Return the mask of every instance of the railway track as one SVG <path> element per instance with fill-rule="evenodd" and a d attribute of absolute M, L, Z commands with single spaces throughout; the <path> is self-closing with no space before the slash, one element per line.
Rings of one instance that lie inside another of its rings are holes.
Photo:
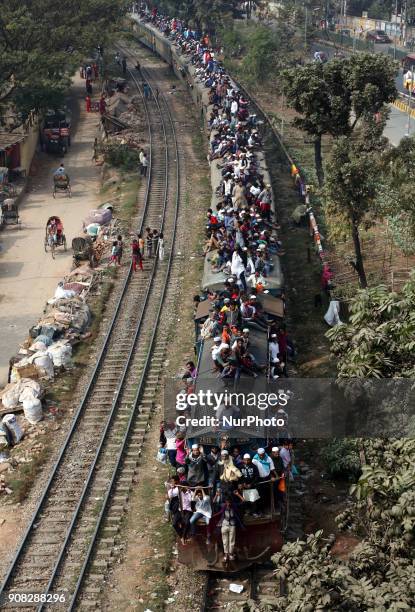
<path fill-rule="evenodd" d="M 249 601 L 264 605 L 272 604 L 280 592 L 280 586 L 277 580 L 273 574 L 275 568 L 271 562 L 254 567 L 250 570 L 241 571 L 234 574 L 208 574 L 207 581 L 202 606 L 202 612 L 207 612 L 219 610 L 224 610 L 234 606 L 240 606 L 242 610 L 244 605 Z M 230 589 L 231 585 L 237 585 L 242 587 L 242 591 L 238 593 Z"/>
<path fill-rule="evenodd" d="M 6 609 L 64 610 L 95 608 L 98 604 L 101 583 L 110 559 L 138 463 L 141 448 L 152 409 L 167 345 L 168 324 L 160 324 L 163 302 L 171 306 L 175 301 L 177 266 L 174 261 L 176 230 L 180 197 L 180 172 L 179 153 L 174 124 L 167 102 L 162 94 L 150 104 L 144 103 L 148 121 L 150 150 L 149 169 L 145 193 L 138 194 L 145 200 L 137 232 L 148 226 L 164 232 L 171 245 L 170 255 L 160 262 L 156 259 L 144 262 L 144 272 L 129 270 L 112 320 L 94 371 L 42 496 L 1 586 L 2 605 Z M 131 77 L 138 89 L 139 84 L 132 72 Z"/>

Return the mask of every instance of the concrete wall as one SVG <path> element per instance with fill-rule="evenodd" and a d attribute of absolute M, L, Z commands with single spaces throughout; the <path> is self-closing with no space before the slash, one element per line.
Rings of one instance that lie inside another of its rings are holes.
<path fill-rule="evenodd" d="M 35 120 L 32 125 L 27 128 L 27 132 L 24 140 L 20 144 L 20 163 L 21 167 L 25 169 L 27 174 L 29 174 L 29 172 L 33 157 L 38 143 L 39 137 L 39 127 L 38 120 Z"/>

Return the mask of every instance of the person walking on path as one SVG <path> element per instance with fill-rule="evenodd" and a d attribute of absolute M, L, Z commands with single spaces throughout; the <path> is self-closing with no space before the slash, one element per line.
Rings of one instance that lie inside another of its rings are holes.
<path fill-rule="evenodd" d="M 91 112 L 91 98 L 88 94 L 85 99 L 86 107 L 86 111 L 87 113 Z"/>
<path fill-rule="evenodd" d="M 99 104 L 99 111 L 101 115 L 105 114 L 106 110 L 106 104 L 104 96 L 103 95 L 100 97 Z"/>
<path fill-rule="evenodd" d="M 164 240 L 163 233 L 160 233 L 159 235 L 158 246 L 159 250 L 158 252 L 159 256 L 159 260 L 162 261 L 164 260 L 165 252 L 164 244 Z"/>
<path fill-rule="evenodd" d="M 144 95 L 145 99 L 149 99 L 150 95 L 150 88 L 148 84 L 149 83 L 144 83 L 143 88 Z"/>
<path fill-rule="evenodd" d="M 139 161 L 140 167 L 139 165 L 140 173 L 142 176 L 143 174 L 142 168 L 143 166 L 143 159 L 145 154 L 144 149 L 141 148 L 139 152 Z"/>
<path fill-rule="evenodd" d="M 141 175 L 145 177 L 147 176 L 147 172 L 149 163 L 146 153 L 143 153 L 142 159 L 141 162 Z"/>
<path fill-rule="evenodd" d="M 127 71 L 127 60 L 125 56 L 123 56 L 122 63 L 122 71 L 124 76 L 126 75 Z"/>
<path fill-rule="evenodd" d="M 99 138 L 95 137 L 93 147 L 93 154 L 92 159 L 93 161 L 97 161 L 98 155 L 98 150 L 99 146 L 98 143 L 98 139 Z"/>
<path fill-rule="evenodd" d="M 140 250 L 139 247 L 138 242 L 135 238 L 132 243 L 132 263 L 133 271 L 136 272 L 137 270 L 137 262 L 142 272 L 143 270 L 142 259 L 142 255 Z"/>
<path fill-rule="evenodd" d="M 121 235 L 118 235 L 117 238 L 117 261 L 118 265 L 121 265 L 123 253 L 123 239 Z"/>

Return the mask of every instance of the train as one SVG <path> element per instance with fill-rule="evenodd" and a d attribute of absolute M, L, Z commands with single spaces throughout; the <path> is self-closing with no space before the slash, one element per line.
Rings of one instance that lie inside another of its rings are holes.
<path fill-rule="evenodd" d="M 236 545 L 237 559 L 225 567 L 221 561 L 220 544 L 217 538 L 210 538 L 205 523 L 199 520 L 197 535 L 184 545 L 178 540 L 178 561 L 196 570 L 211 572 L 237 572 L 267 560 L 282 548 L 288 513 L 289 493 L 285 494 L 285 504 L 277 508 L 274 503 L 273 483 L 270 483 L 269 503 L 261 516 L 245 515 L 243 519 L 243 529 L 237 531 Z M 279 445 L 281 439 L 289 437 L 288 429 L 284 429 L 277 435 L 266 426 L 253 429 L 247 426 L 244 430 L 220 427 L 213 427 L 208 424 L 207 428 L 189 427 L 186 434 L 188 447 L 195 443 L 203 447 L 204 454 L 208 454 L 214 445 L 231 450 L 237 446 L 242 454 L 248 451 L 251 455 L 261 446 Z M 194 82 L 191 71 L 169 40 L 148 23 L 141 21 L 137 15 L 133 15 L 132 29 L 138 41 L 163 59 L 172 69 L 177 77 L 187 85 L 191 96 L 205 118 L 208 111 L 203 91 L 200 84 Z M 209 391 L 213 393 L 223 393 L 223 382 L 211 375 L 211 347 L 200 341 L 197 345 L 198 351 L 198 373 L 195 389 L 199 392 Z M 284 318 L 281 295 L 283 291 L 283 277 L 277 262 L 277 271 L 274 276 L 273 293 L 265 298 L 269 302 L 273 317 L 280 320 Z M 267 335 L 251 328 L 250 333 L 250 350 L 258 362 L 262 363 L 268 359 Z M 250 390 L 257 393 L 264 392 L 278 392 L 278 384 L 274 382 L 252 385 L 252 378 L 246 378 L 242 375 L 239 385 L 246 392 Z M 205 267 L 205 273 L 202 286 L 210 284 Z M 249 415 L 252 411 L 248 410 L 239 414 Z"/>

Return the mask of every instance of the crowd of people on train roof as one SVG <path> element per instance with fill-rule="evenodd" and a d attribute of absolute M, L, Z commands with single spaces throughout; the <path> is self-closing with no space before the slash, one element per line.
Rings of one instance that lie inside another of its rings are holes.
<path fill-rule="evenodd" d="M 224 379 L 238 378 L 242 372 L 254 378 L 266 371 L 274 379 L 287 374 L 286 359 L 294 354 L 294 348 L 283 325 L 266 315 L 258 298 L 259 294 L 268 292 L 269 279 L 274 267 L 273 257 L 285 255 L 278 234 L 279 226 L 274 217 L 271 185 L 265 182 L 261 167 L 261 138 L 257 116 L 250 112 L 248 102 L 217 60 L 207 38 L 192 30 L 182 21 L 165 17 L 153 10 L 151 22 L 177 44 L 195 68 L 196 79 L 209 90 L 210 112 L 208 123 L 211 132 L 209 161 L 216 164 L 222 178 L 217 192 L 219 199 L 215 209 L 207 210 L 205 253 L 209 260 L 212 272 L 225 274 L 227 279 L 221 291 L 206 292 L 195 299 L 195 306 L 200 299 L 209 299 L 213 306 L 201 329 L 202 340 L 213 339 L 212 358 L 215 371 Z M 269 343 L 268 364 L 258 363 L 249 347 L 249 328 L 255 328 L 267 333 Z"/>
<path fill-rule="evenodd" d="M 216 208 L 207 210 L 205 254 L 210 259 L 211 271 L 226 274 L 221 290 L 208 290 L 194 297 L 195 314 L 201 301 L 210 300 L 209 314 L 198 330 L 203 341 L 212 341 L 212 368 L 222 379 L 237 379 L 242 373 L 255 378 L 265 372 L 274 379 L 287 375 L 286 364 L 288 357 L 294 355 L 294 348 L 282 323 L 268 316 L 261 305 L 260 294 L 268 292 L 268 281 L 273 269 L 273 257 L 285 255 L 278 234 L 279 226 L 274 217 L 271 186 L 264 179 L 260 164 L 262 143 L 257 115 L 250 113 L 248 102 L 217 60 L 207 37 L 190 29 L 184 22 L 159 15 L 154 8 L 150 16 L 144 12 L 154 25 L 178 46 L 195 68 L 196 79 L 208 89 L 211 108 L 208 124 L 211 134 L 208 161 L 217 165 L 221 177 Z M 244 453 L 237 447 L 210 447 L 206 455 L 199 443 L 186 448 L 186 434 L 173 424 L 162 423 L 160 433 L 160 453 L 165 453 L 176 473 L 167 485 L 166 509 L 178 534 L 184 543 L 195 534 L 198 518 L 207 524 L 207 541 L 219 523 L 221 527 L 225 563 L 234 559 L 236 529 L 243 526 L 243 514 L 261 515 L 271 505 L 277 509 L 284 502 L 285 480 L 292 477 L 292 443 L 286 440 L 280 449 L 272 440 L 268 447 Z M 250 349 L 250 329 L 265 332 L 268 345 L 268 364 L 259 363 Z M 197 373 L 196 365 L 191 361 L 187 363 L 184 378 L 188 393 L 192 390 Z"/>

